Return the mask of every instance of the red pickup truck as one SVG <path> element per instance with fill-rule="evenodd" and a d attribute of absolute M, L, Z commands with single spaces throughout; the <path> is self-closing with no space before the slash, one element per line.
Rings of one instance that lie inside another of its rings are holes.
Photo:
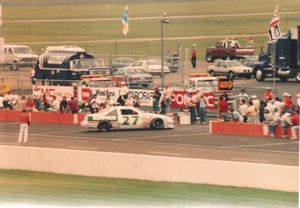
<path fill-rule="evenodd" d="M 206 61 L 209 62 L 213 62 L 215 58 L 216 60 L 217 58 L 228 59 L 241 58 L 246 55 L 252 55 L 256 52 L 255 51 L 253 47 L 240 47 L 240 44 L 235 39 L 231 40 L 225 39 L 227 40 L 220 41 L 216 43 L 214 47 L 208 48 L 206 50 Z"/>

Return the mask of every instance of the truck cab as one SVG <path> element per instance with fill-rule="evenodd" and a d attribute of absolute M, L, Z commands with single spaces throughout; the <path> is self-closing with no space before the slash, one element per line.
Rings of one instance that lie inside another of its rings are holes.
<path fill-rule="evenodd" d="M 38 59 L 38 55 L 34 54 L 29 46 L 23 45 L 4 45 L 4 61 L 3 65 L 6 66 L 10 67 L 11 70 L 17 70 L 21 67 L 33 67 L 35 63 L 36 63 Z"/>
<path fill-rule="evenodd" d="M 199 74 L 193 74 L 189 75 L 187 82 L 187 89 L 190 90 L 199 90 L 202 92 L 217 92 L 218 88 L 218 78 L 216 77 L 212 77 L 205 73 Z"/>

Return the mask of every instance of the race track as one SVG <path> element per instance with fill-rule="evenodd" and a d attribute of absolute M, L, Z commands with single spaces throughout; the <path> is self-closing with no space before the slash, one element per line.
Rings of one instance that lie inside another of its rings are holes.
<path fill-rule="evenodd" d="M 95 130 L 88 130 L 75 125 L 74 126 L 66 125 L 56 125 L 34 124 L 30 125 L 29 138 L 28 144 L 17 144 L 19 124 L 11 122 L 0 122 L 0 145 L 21 145 L 25 147 L 54 148 L 109 152 L 124 153 L 148 155 L 161 156 L 220 160 L 272 164 L 276 164 L 294 166 L 298 166 L 298 151 L 299 141 L 291 141 L 287 139 L 262 137 L 209 135 L 209 126 L 197 124 L 191 125 L 176 125 L 175 129 L 171 130 L 161 130 L 157 131 L 151 130 L 137 130 L 113 131 L 105 133 L 101 133 Z"/>

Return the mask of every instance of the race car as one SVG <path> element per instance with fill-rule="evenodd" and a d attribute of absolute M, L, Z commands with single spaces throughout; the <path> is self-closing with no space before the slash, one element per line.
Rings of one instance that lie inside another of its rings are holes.
<path fill-rule="evenodd" d="M 140 128 L 163 129 L 169 129 L 174 128 L 174 122 L 172 118 L 164 115 L 143 112 L 143 111 L 137 108 L 129 106 L 113 106 L 115 107 L 106 108 L 95 114 L 87 114 L 84 119 L 80 124 L 82 127 L 91 128 L 98 128 L 99 131 L 106 132 L 112 129 L 133 129 Z"/>

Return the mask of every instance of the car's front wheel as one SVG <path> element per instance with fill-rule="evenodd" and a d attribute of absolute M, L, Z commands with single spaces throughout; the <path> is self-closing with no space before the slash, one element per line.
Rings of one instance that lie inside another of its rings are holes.
<path fill-rule="evenodd" d="M 110 123 L 107 121 L 101 121 L 98 125 L 98 127 L 99 131 L 104 132 L 110 131 L 111 127 Z"/>
<path fill-rule="evenodd" d="M 210 76 L 214 77 L 215 76 L 216 76 L 215 72 L 212 70 L 209 71 Z"/>
<path fill-rule="evenodd" d="M 213 62 L 214 60 L 213 56 L 211 55 L 213 54 L 207 53 L 206 56 L 206 61 L 209 62 Z"/>
<path fill-rule="evenodd" d="M 153 119 L 151 123 L 151 128 L 154 129 L 163 129 L 164 127 L 164 123 L 162 119 L 158 118 L 154 119 Z"/>
<path fill-rule="evenodd" d="M 265 74 L 262 68 L 257 68 L 254 75 L 255 75 L 256 80 L 259 81 L 264 81 L 265 77 Z"/>
<path fill-rule="evenodd" d="M 297 72 L 295 77 L 297 82 L 300 82 L 300 70 L 297 71 L 299 72 Z"/>
<path fill-rule="evenodd" d="M 232 80 L 236 77 L 235 76 L 234 72 L 230 71 L 229 71 L 228 75 L 228 79 Z"/>

